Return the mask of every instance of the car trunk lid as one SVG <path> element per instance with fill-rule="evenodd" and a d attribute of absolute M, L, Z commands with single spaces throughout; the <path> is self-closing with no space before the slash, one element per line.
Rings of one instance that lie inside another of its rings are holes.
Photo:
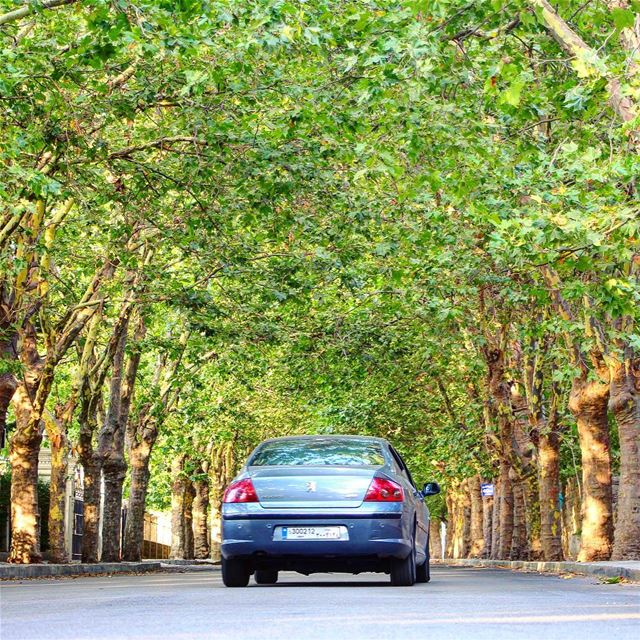
<path fill-rule="evenodd" d="M 325 508 L 329 507 L 350 508 L 360 506 L 373 477 L 379 467 L 369 466 L 334 466 L 330 467 L 306 466 L 271 467 L 249 467 L 248 471 L 253 483 L 261 505 L 266 508 Z"/>

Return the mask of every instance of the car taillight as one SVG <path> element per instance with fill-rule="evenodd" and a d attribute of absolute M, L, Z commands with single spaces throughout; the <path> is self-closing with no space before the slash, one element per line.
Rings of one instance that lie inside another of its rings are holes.
<path fill-rule="evenodd" d="M 228 486 L 224 493 L 223 500 L 224 503 L 239 503 L 258 502 L 258 497 L 252 482 L 250 478 L 245 478 L 232 483 Z"/>
<path fill-rule="evenodd" d="M 403 502 L 403 488 L 398 484 L 388 479 L 380 477 L 374 477 L 368 489 L 364 499 L 365 502 Z"/>

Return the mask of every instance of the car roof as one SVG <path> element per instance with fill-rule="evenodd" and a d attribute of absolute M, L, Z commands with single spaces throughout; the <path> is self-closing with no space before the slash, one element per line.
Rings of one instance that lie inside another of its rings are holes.
<path fill-rule="evenodd" d="M 389 444 L 387 440 L 377 437 L 346 434 L 317 434 L 315 435 L 302 435 L 286 436 L 264 440 L 259 446 L 267 443 L 283 441 L 302 441 L 325 440 L 329 439 L 363 441 L 375 442 L 379 444 Z"/>

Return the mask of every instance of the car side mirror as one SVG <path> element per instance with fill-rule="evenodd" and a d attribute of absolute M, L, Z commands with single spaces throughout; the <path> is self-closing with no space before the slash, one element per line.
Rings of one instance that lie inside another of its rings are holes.
<path fill-rule="evenodd" d="M 424 497 L 435 495 L 440 493 L 440 485 L 436 482 L 430 482 L 425 484 L 423 488 L 422 493 Z"/>

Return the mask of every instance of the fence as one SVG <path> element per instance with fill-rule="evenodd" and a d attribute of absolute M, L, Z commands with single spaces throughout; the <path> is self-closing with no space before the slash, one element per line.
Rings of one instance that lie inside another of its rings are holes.
<path fill-rule="evenodd" d="M 145 559 L 168 559 L 170 551 L 170 545 L 158 541 L 170 539 L 170 529 L 163 523 L 159 523 L 158 517 L 149 513 L 145 513 L 144 518 L 144 528 L 142 557 Z"/>

